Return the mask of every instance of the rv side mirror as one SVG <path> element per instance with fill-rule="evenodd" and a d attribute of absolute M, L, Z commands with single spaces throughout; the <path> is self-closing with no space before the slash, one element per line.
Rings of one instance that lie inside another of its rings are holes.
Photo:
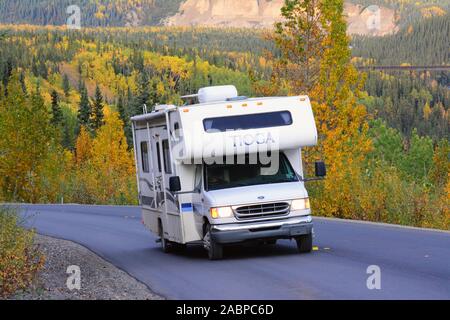
<path fill-rule="evenodd" d="M 181 184 L 180 177 L 178 176 L 173 176 L 175 177 L 170 177 L 169 182 L 169 187 L 171 192 L 177 192 L 181 191 Z"/>
<path fill-rule="evenodd" d="M 322 178 L 327 176 L 326 164 L 323 162 L 316 162 L 315 165 L 315 171 L 316 177 Z"/>

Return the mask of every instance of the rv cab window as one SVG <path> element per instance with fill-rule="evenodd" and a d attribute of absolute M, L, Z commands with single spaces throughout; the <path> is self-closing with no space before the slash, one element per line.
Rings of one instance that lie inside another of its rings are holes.
<path fill-rule="evenodd" d="M 279 183 L 296 182 L 300 180 L 291 165 L 287 157 L 283 154 L 278 154 L 272 156 L 272 161 L 268 164 L 264 164 L 259 159 L 255 164 L 250 161 L 251 157 L 247 156 L 245 164 L 221 164 L 205 165 L 205 187 L 208 191 L 258 185 Z"/>
<path fill-rule="evenodd" d="M 146 142 L 142 142 L 141 145 L 141 155 L 142 171 L 145 173 L 149 173 L 149 158 L 148 147 L 148 143 Z"/>

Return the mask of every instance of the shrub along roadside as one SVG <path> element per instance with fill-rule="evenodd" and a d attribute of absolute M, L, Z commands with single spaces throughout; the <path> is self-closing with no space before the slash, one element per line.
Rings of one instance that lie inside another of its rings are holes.
<path fill-rule="evenodd" d="M 22 221 L 16 210 L 12 208 L 4 208 L 0 207 L 0 298 L 7 298 L 19 290 L 23 290 L 29 287 L 34 279 L 37 272 L 43 267 L 45 259 L 39 250 L 34 244 L 34 232 L 26 229 L 22 226 Z"/>

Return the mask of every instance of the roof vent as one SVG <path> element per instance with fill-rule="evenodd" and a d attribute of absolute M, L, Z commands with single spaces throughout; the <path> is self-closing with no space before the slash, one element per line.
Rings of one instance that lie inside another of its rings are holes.
<path fill-rule="evenodd" d="M 201 88 L 198 93 L 198 98 L 200 103 L 214 102 L 221 101 L 227 101 L 225 100 L 238 97 L 238 92 L 235 86 L 231 85 L 224 86 L 217 86 Z"/>
<path fill-rule="evenodd" d="M 197 92 L 199 93 L 182 97 L 184 99 L 188 99 L 197 98 L 200 103 L 217 102 L 222 101 L 226 101 L 229 99 L 234 99 L 238 97 L 238 92 L 235 86 L 231 85 L 226 85 L 222 86 L 215 86 L 202 88 Z"/>

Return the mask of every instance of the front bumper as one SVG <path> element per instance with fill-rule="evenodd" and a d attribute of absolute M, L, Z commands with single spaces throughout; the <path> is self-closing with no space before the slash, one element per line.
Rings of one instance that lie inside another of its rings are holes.
<path fill-rule="evenodd" d="M 236 224 L 214 225 L 212 227 L 212 239 L 216 242 L 222 244 L 228 244 L 237 243 L 254 240 L 281 239 L 289 239 L 308 234 L 313 233 L 313 225 L 311 216 L 304 216 L 280 220 L 252 223 L 242 223 Z"/>

